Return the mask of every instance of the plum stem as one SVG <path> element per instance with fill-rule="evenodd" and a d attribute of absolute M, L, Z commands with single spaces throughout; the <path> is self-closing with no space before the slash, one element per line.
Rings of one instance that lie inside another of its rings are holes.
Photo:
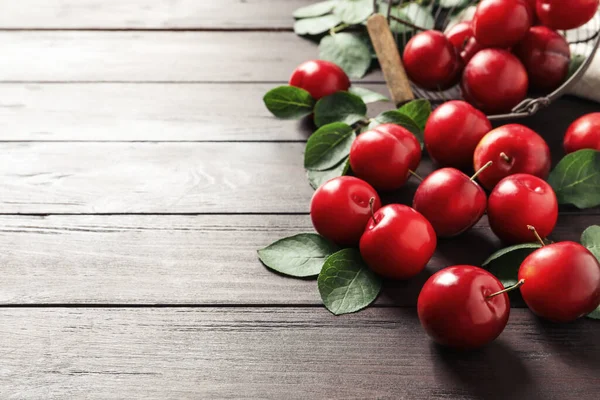
<path fill-rule="evenodd" d="M 514 285 L 497 292 L 487 296 L 486 299 L 487 300 L 488 300 L 499 295 L 504 293 L 509 292 L 518 288 L 522 286 L 525 282 L 525 280 L 523 279 L 521 279 Z"/>
<path fill-rule="evenodd" d="M 415 172 L 414 171 L 409 169 L 409 173 L 419 180 L 422 181 L 423 181 L 423 178 Z"/>
<path fill-rule="evenodd" d="M 541 247 L 545 246 L 545 243 L 538 233 L 535 227 L 528 225 L 527 228 L 534 233 L 534 234 L 536 238 L 540 243 L 543 246 Z"/>
<path fill-rule="evenodd" d="M 502 152 L 501 151 L 500 156 L 501 158 L 508 163 L 510 163 L 512 160 L 506 153 Z"/>
<path fill-rule="evenodd" d="M 475 173 L 470 179 L 472 181 L 474 181 L 479 175 L 493 164 L 493 161 L 489 161 L 476 172 Z"/>
<path fill-rule="evenodd" d="M 369 206 L 371 215 L 371 219 L 372 217 L 374 223 L 376 224 L 377 222 L 375 218 L 374 210 L 374 206 L 375 198 L 373 197 L 371 197 L 369 201 Z"/>

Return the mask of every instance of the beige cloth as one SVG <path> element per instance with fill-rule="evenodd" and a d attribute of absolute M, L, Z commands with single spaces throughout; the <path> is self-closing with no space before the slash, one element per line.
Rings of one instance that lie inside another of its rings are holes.
<path fill-rule="evenodd" d="M 573 88 L 569 90 L 569 93 L 577 96 L 595 101 L 600 102 L 600 52 L 597 52 L 584 76 L 577 82 Z"/>

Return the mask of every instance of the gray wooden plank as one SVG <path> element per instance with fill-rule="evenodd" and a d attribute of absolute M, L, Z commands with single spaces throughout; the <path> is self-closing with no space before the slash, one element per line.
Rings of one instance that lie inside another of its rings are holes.
<path fill-rule="evenodd" d="M 139 0 L 25 0 L 17 2 L 10 0 L 0 0 L 0 29 L 120 29 L 124 28 L 161 29 L 240 29 L 257 28 L 288 29 L 292 27 L 293 21 L 292 13 L 296 8 L 313 3 L 313 0 L 179 0 L 173 1 Z"/>
<path fill-rule="evenodd" d="M 160 143 L 30 142 L 0 142 L 0 152 L 3 156 L 0 165 L 0 180 L 3 186 L 0 201 L 0 212 L 6 214 L 103 213 L 308 213 L 310 200 L 314 192 L 308 183 L 303 167 L 304 143 L 273 142 L 235 143 L 219 142 Z M 410 204 L 419 182 L 413 178 L 399 191 L 383 196 L 384 201 Z M 425 177 L 438 167 L 425 157 L 416 172 Z M 561 156 L 553 154 L 553 160 L 557 163 Z M 591 211 L 597 214 L 600 208 Z"/>
<path fill-rule="evenodd" d="M 321 309 L 310 308 L 96 309 L 0 309 L 3 341 L 0 345 L 3 361 L 0 371 L 0 397 L 5 398 L 42 398 L 46 399 L 89 398 L 115 399 L 122 398 L 171 399 L 214 398 L 304 398 L 483 399 L 596 399 L 599 385 L 600 351 L 597 321 L 583 320 L 568 325 L 548 324 L 537 319 L 527 310 L 512 310 L 508 326 L 497 341 L 479 351 L 468 353 L 453 352 L 434 345 L 421 329 L 414 310 L 393 308 L 367 310 L 358 314 L 336 317 Z"/>
<path fill-rule="evenodd" d="M 0 65 L 0 81 L 24 81 L 33 82 L 56 81 L 81 81 L 178 82 L 202 81 L 215 82 L 234 81 L 251 82 L 255 81 L 286 82 L 295 67 L 306 60 L 319 57 L 317 47 L 313 42 L 299 38 L 292 32 L 153 32 L 118 31 L 103 32 L 95 31 L 0 31 L 0 46 L 3 50 L 3 61 Z M 366 76 L 364 81 L 381 82 L 383 77 L 379 71 Z"/>
<path fill-rule="evenodd" d="M 122 213 L 133 212 L 156 213 L 190 213 L 307 212 L 313 191 L 306 180 L 302 169 L 304 143 L 43 143 L 30 142 L 26 143 L 4 143 L 0 145 L 0 151 L 3 155 L 0 165 L 0 180 L 3 186 L 0 207 L 2 213 Z"/>
<path fill-rule="evenodd" d="M 258 262 L 256 250 L 280 238 L 303 232 L 313 232 L 309 215 L 206 215 L 196 216 L 180 215 L 70 216 L 54 215 L 45 217 L 27 216 L 0 216 L 0 264 L 3 268 L 0 286 L 0 304 L 203 304 L 317 305 L 321 303 L 315 281 L 288 278 L 272 272 Z M 423 273 L 411 280 L 403 282 L 388 282 L 377 303 L 382 305 L 414 306 L 423 283 L 434 272 L 449 265 L 462 264 L 478 265 L 502 245 L 490 230 L 485 217 L 473 230 L 457 238 L 440 241 L 435 255 Z M 554 240 L 579 240 L 581 233 L 587 226 L 600 223 L 600 215 L 561 215 L 558 226 L 553 235 Z"/>
<path fill-rule="evenodd" d="M 226 83 L 196 84 L 185 83 L 167 84 L 158 83 L 140 84 L 101 83 L 97 84 L 5 84 L 1 85 L 0 120 L 1 141 L 241 141 L 305 141 L 315 128 L 309 119 L 297 121 L 275 119 L 264 106 L 262 99 L 265 93 L 277 84 L 269 83 L 230 84 Z M 549 108 L 541 111 L 533 117 L 513 122 L 522 122 L 539 132 L 548 140 L 556 158 L 562 157 L 562 137 L 569 124 L 579 116 L 598 110 L 598 104 L 568 96 L 559 100 Z M 390 103 L 376 103 L 369 106 L 369 116 L 375 116 L 379 113 L 394 108 Z M 384 84 L 360 84 L 357 85 L 388 95 Z"/>
<path fill-rule="evenodd" d="M 297 121 L 275 119 L 264 106 L 262 99 L 265 93 L 277 85 L 268 83 L 258 84 L 154 84 L 0 84 L 2 95 L 0 102 L 0 141 L 129 141 L 222 141 L 305 140 L 315 128 L 309 120 Z M 385 84 L 367 84 L 361 85 L 386 95 Z M 371 115 L 393 107 L 389 104 L 371 105 Z"/>

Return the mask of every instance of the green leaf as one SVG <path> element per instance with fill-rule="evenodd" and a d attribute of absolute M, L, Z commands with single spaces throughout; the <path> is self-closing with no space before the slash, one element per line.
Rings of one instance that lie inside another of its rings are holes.
<path fill-rule="evenodd" d="M 315 124 L 319 127 L 335 122 L 342 122 L 351 125 L 365 118 L 367 111 L 367 107 L 361 98 L 353 94 L 346 92 L 337 92 L 333 94 L 322 98 L 316 103 L 314 110 L 314 118 Z"/>
<path fill-rule="evenodd" d="M 472 1 L 468 0 L 437 0 L 438 4 L 443 8 L 464 7 L 468 5 Z"/>
<path fill-rule="evenodd" d="M 258 251 L 259 258 L 264 265 L 271 269 L 284 274 L 296 277 L 304 277 L 315 276 L 319 274 L 326 258 L 337 251 L 338 247 L 319 235 L 311 233 L 305 233 L 281 239 Z"/>
<path fill-rule="evenodd" d="M 422 132 L 425 128 L 426 123 L 432 111 L 431 105 L 429 101 L 424 99 L 417 99 L 405 104 L 398 109 L 399 112 L 408 116 L 417 124 Z"/>
<path fill-rule="evenodd" d="M 358 87 L 353 85 L 349 88 L 349 92 L 355 95 L 360 97 L 366 104 L 375 102 L 384 101 L 390 101 L 387 97 L 379 93 L 362 87 Z"/>
<path fill-rule="evenodd" d="M 324 1 L 302 7 L 294 11 L 293 16 L 298 19 L 303 18 L 307 18 L 318 17 L 332 12 L 335 6 L 338 2 L 338 0 L 327 0 L 329 1 Z"/>
<path fill-rule="evenodd" d="M 515 285 L 518 281 L 518 271 L 521 264 L 527 256 L 543 246 L 539 243 L 525 243 L 512 246 L 499 250 L 482 263 L 482 267 L 486 268 L 502 282 L 505 287 Z"/>
<path fill-rule="evenodd" d="M 367 47 L 371 56 L 371 58 L 376 60 L 378 58 L 374 48 L 371 42 L 370 36 L 365 32 L 360 33 L 360 31 L 357 35 L 357 36 Z"/>
<path fill-rule="evenodd" d="M 404 24 L 398 21 L 392 19 L 390 22 L 390 29 L 392 32 L 401 33 L 407 30 L 411 29 Z M 393 5 L 391 11 L 389 12 L 391 16 L 402 19 L 407 19 L 403 12 L 401 5 Z M 384 1 L 380 3 L 378 11 L 381 14 L 387 16 L 388 12 L 389 3 Z"/>
<path fill-rule="evenodd" d="M 523 243 L 515 245 L 499 250 L 494 253 L 487 259 L 482 263 L 482 267 L 485 267 L 504 256 L 514 251 L 525 249 L 537 249 L 542 247 L 540 243 Z"/>
<path fill-rule="evenodd" d="M 600 306 L 597 308 L 591 313 L 587 315 L 588 318 L 597 319 L 599 319 L 600 321 Z"/>
<path fill-rule="evenodd" d="M 570 62 L 567 77 L 567 79 L 571 77 L 576 72 L 586 59 L 587 58 L 583 55 L 579 54 L 572 54 Z"/>
<path fill-rule="evenodd" d="M 571 204 L 581 209 L 590 208 L 600 205 L 600 151 L 585 149 L 569 154 L 564 157 L 550 174 L 548 182 L 553 188 L 556 193 L 559 204 Z"/>
<path fill-rule="evenodd" d="M 464 21 L 468 21 L 472 20 L 476 10 L 477 5 L 472 5 L 463 9 L 451 18 L 450 19 L 446 27 L 446 32 L 454 26 L 459 23 Z"/>
<path fill-rule="evenodd" d="M 374 11 L 373 4 L 373 0 L 342 0 L 337 4 L 336 4 L 333 11 L 334 15 L 339 16 L 344 23 L 353 25 L 363 23 Z"/>
<path fill-rule="evenodd" d="M 315 101 L 308 92 L 303 89 L 291 86 L 281 86 L 271 90 L 265 94 L 263 101 L 270 112 L 278 118 L 287 119 L 299 119 L 312 113 L 315 105 Z"/>
<path fill-rule="evenodd" d="M 600 226 L 594 225 L 587 228 L 583 233 L 581 239 L 581 244 L 593 253 L 600 262 Z"/>
<path fill-rule="evenodd" d="M 322 171 L 312 170 L 307 170 L 307 176 L 310 184 L 313 189 L 316 189 L 329 180 L 341 176 L 346 175 L 349 169 L 349 158 L 347 157 L 338 164 L 332 168 L 327 170 Z"/>
<path fill-rule="evenodd" d="M 593 253 L 596 258 L 600 261 L 600 226 L 596 225 L 587 228 L 583 233 L 581 239 L 581 244 Z M 600 319 L 600 306 L 591 313 L 586 316 L 589 318 L 596 319 Z"/>
<path fill-rule="evenodd" d="M 344 249 L 328 257 L 318 277 L 318 287 L 323 303 L 329 311 L 336 315 L 355 312 L 364 308 L 373 302 L 379 294 L 382 284 L 381 279 L 366 266 L 357 249 Z"/>
<path fill-rule="evenodd" d="M 435 20 L 432 15 L 430 9 L 415 3 L 411 3 L 403 8 L 403 12 L 407 19 L 415 25 L 427 29 L 433 29 L 435 25 Z M 411 30 L 413 28 L 408 28 Z"/>
<path fill-rule="evenodd" d="M 304 166 L 306 169 L 324 171 L 332 168 L 340 163 L 343 159 L 349 155 L 350 148 L 356 136 L 352 127 L 344 123 L 336 122 L 322 127 L 312 134 L 307 142 L 304 158 Z"/>
<path fill-rule="evenodd" d="M 338 65 L 352 78 L 360 78 L 364 76 L 370 67 L 372 60 L 369 48 L 357 35 L 343 32 L 326 36 L 321 41 L 319 47 L 319 58 L 332 62 Z"/>
<path fill-rule="evenodd" d="M 415 135 L 421 145 L 421 148 L 423 148 L 424 142 L 424 135 L 422 131 L 415 121 L 410 117 L 403 113 L 397 110 L 391 110 L 383 113 L 376 117 L 369 125 L 369 130 L 381 124 L 387 123 L 391 123 L 399 125 L 405 128 Z"/>
<path fill-rule="evenodd" d="M 392 10 L 390 11 L 390 15 L 408 22 L 425 29 L 434 29 L 435 21 L 431 13 L 429 8 L 414 3 L 410 3 L 402 6 L 398 5 L 392 6 Z M 415 29 L 397 20 L 392 20 L 390 23 L 390 28 L 392 31 L 398 33 L 411 32 Z M 384 15 L 387 15 L 389 4 L 386 2 L 382 2 L 378 12 Z"/>
<path fill-rule="evenodd" d="M 318 17 L 303 19 L 296 21 L 294 25 L 294 32 L 298 35 L 318 35 L 323 33 L 338 25 L 341 21 L 338 16 L 332 15 L 326 15 Z"/>

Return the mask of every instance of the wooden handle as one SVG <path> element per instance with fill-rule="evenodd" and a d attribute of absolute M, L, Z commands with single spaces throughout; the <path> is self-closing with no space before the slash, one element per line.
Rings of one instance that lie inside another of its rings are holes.
<path fill-rule="evenodd" d="M 380 14 L 374 14 L 367 20 L 367 28 L 385 78 L 389 92 L 394 103 L 398 106 L 412 100 L 415 98 L 411 88 L 399 54 L 397 43 L 394 39 L 387 20 L 385 16 Z"/>

